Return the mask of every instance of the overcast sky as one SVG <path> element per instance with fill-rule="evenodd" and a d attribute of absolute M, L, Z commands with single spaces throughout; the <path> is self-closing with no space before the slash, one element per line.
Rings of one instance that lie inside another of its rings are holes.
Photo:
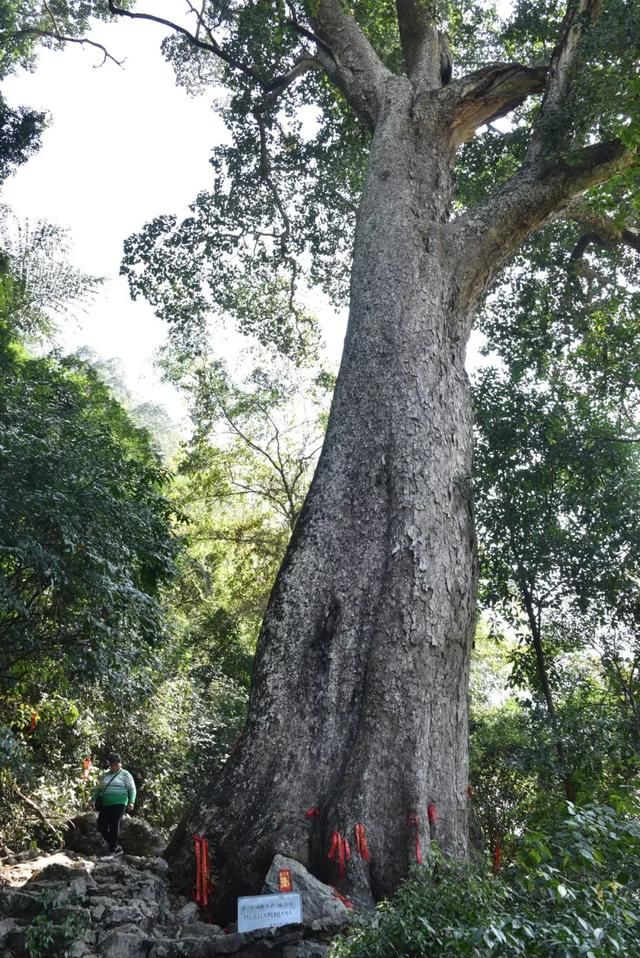
<path fill-rule="evenodd" d="M 47 112 L 51 119 L 40 150 L 6 182 L 1 198 L 21 217 L 44 218 L 70 229 L 74 262 L 80 269 L 108 278 L 95 303 L 77 324 L 68 324 L 64 331 L 64 347 L 90 346 L 106 358 L 116 355 L 124 359 L 130 386 L 146 399 L 156 399 L 168 405 L 175 416 L 181 411 L 172 390 L 160 384 L 152 365 L 154 351 L 164 338 L 164 327 L 144 302 L 130 302 L 126 282 L 118 276 L 124 239 L 158 213 L 184 211 L 198 191 L 210 183 L 208 158 L 214 145 L 225 133 L 210 103 L 212 97 L 192 98 L 176 86 L 172 70 L 158 50 L 164 32 L 153 24 L 118 22 L 97 26 L 91 37 L 104 43 L 117 59 L 126 59 L 122 69 L 110 62 L 97 69 L 94 65 L 102 59 L 96 50 L 69 45 L 63 52 L 41 51 L 35 73 L 21 72 L 3 83 L 4 95 L 12 105 L 22 104 Z"/>

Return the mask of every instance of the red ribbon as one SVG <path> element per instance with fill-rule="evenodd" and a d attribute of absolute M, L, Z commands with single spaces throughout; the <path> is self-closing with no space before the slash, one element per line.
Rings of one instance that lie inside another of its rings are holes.
<path fill-rule="evenodd" d="M 366 862 L 370 862 L 371 857 L 366 837 L 366 833 L 364 825 L 357 823 L 354 828 L 355 836 L 355 846 L 362 859 Z"/>
<path fill-rule="evenodd" d="M 320 809 L 317 807 L 311 807 L 305 811 L 305 818 L 312 819 L 320 816 Z"/>
<path fill-rule="evenodd" d="M 349 909 L 353 909 L 353 904 L 351 900 L 344 896 L 340 894 L 336 888 L 332 886 L 332 892 L 333 896 L 339 900 Z"/>
<path fill-rule="evenodd" d="M 211 886 L 209 872 L 209 851 L 207 839 L 199 835 L 194 835 L 195 856 L 196 866 L 196 885 L 193 898 L 201 908 L 207 908 L 209 901 L 209 894 Z"/>
<path fill-rule="evenodd" d="M 202 907 L 206 908 L 208 904 L 209 886 L 209 872 L 208 849 L 208 842 L 206 839 L 202 839 L 202 860 L 201 864 L 202 870 L 202 880 L 201 884 L 202 890 Z"/>
<path fill-rule="evenodd" d="M 408 821 L 408 825 L 415 828 L 415 841 L 416 861 L 420 866 L 423 862 L 420 838 L 420 828 L 419 817 L 414 814 L 409 816 Z"/>
<path fill-rule="evenodd" d="M 201 844 L 201 836 L 195 834 L 194 836 L 196 871 L 196 884 L 193 896 L 194 900 L 200 905 L 202 895 L 201 894 L 201 853 L 202 849 Z"/>
<path fill-rule="evenodd" d="M 349 844 L 346 838 L 338 832 L 334 830 L 332 834 L 331 844 L 328 854 L 328 859 L 337 862 L 339 879 L 341 882 L 346 874 L 347 863 L 350 859 L 351 855 Z"/>

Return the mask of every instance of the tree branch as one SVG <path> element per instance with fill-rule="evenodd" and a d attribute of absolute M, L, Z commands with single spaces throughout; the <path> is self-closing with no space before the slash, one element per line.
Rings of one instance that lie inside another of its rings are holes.
<path fill-rule="evenodd" d="M 575 222 L 588 228 L 589 232 L 583 234 L 571 256 L 571 262 L 574 262 L 581 257 L 590 243 L 598 243 L 605 246 L 625 245 L 640 253 L 640 232 L 624 227 L 619 227 L 611 218 L 592 209 L 585 203 L 579 200 L 574 200 L 566 208 L 563 213 L 564 218 Z"/>
<path fill-rule="evenodd" d="M 451 101 L 451 125 L 454 147 L 471 138 L 477 128 L 511 112 L 531 95 L 543 92 L 549 68 L 544 66 L 532 68 L 516 63 L 498 63 L 492 64 L 462 78 L 452 81 L 445 94 Z"/>
<path fill-rule="evenodd" d="M 407 74 L 411 79 L 422 81 L 431 89 L 441 87 L 444 81 L 441 60 L 440 37 L 436 25 L 436 15 L 435 4 L 430 0 L 396 0 L 396 12 L 401 43 Z"/>
<path fill-rule="evenodd" d="M 619 141 L 609 141 L 590 146 L 574 154 L 570 163 L 553 156 L 547 162 L 525 163 L 520 169 L 504 186 L 458 220 L 456 226 L 462 241 L 460 260 L 461 284 L 466 296 L 478 296 L 515 248 L 540 227 L 555 213 L 566 209 L 572 198 L 607 180 L 617 172 L 630 166 L 636 160 L 636 152 L 627 148 Z"/>
<path fill-rule="evenodd" d="M 122 67 L 124 61 L 118 60 L 110 53 L 105 46 L 99 43 L 85 38 L 71 37 L 60 33 L 57 29 L 51 30 L 46 30 L 37 28 L 23 27 L 18 30 L 0 34 L 0 40 L 6 37 L 35 36 L 46 38 L 53 39 L 61 43 L 70 44 L 86 45 L 97 49 L 102 53 L 103 57 L 102 63 L 96 64 L 97 67 L 103 66 L 106 61 L 110 60 L 117 65 Z"/>
<path fill-rule="evenodd" d="M 318 45 L 317 56 L 329 74 L 339 86 L 354 110 L 373 127 L 376 122 L 380 106 L 382 86 L 393 75 L 383 64 L 354 18 L 343 9 L 340 0 L 308 0 L 310 21 L 322 45 Z M 328 62 L 327 47 L 331 50 L 332 63 Z"/>
<path fill-rule="evenodd" d="M 162 25 L 183 36 L 195 47 L 214 54 L 228 65 L 237 70 L 260 86 L 265 88 L 266 84 L 252 67 L 243 63 L 223 50 L 210 31 L 206 31 L 209 38 L 209 42 L 202 40 L 197 34 L 193 34 L 183 26 L 167 19 L 151 14 L 134 12 L 118 7 L 113 0 L 108 0 L 108 8 L 112 14 L 133 19 L 149 21 Z"/>
<path fill-rule="evenodd" d="M 62 842 L 62 837 L 58 829 L 53 825 L 39 806 L 31 799 L 23 793 L 15 781 L 12 781 L 12 787 L 15 795 L 26 805 L 36 813 L 38 817 L 53 834 L 58 842 Z"/>
<path fill-rule="evenodd" d="M 558 40 L 550 61 L 549 73 L 545 92 L 529 148 L 528 155 L 529 159 L 536 159 L 541 153 L 544 146 L 544 131 L 550 120 L 558 115 L 570 89 L 573 71 L 578 57 L 581 43 L 585 30 L 589 23 L 600 14 L 601 0 L 569 0 L 566 12 L 560 28 Z"/>
<path fill-rule="evenodd" d="M 305 55 L 298 59 L 289 72 L 278 77 L 267 84 L 266 88 L 268 92 L 264 99 L 265 105 L 270 105 L 289 86 L 300 76 L 312 70 L 324 69 L 318 58 L 310 55 Z"/>

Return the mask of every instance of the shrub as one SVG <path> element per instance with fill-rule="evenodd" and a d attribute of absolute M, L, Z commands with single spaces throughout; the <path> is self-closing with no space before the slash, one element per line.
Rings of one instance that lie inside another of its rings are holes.
<path fill-rule="evenodd" d="M 484 863 L 465 865 L 445 860 L 435 848 L 426 866 L 416 870 L 392 901 L 381 903 L 376 920 L 358 930 L 348 939 L 336 942 L 331 952 L 332 958 L 462 958 L 543 958 L 616 958 L 640 958 L 640 819 L 606 806 L 589 806 L 579 809 L 569 805 L 567 818 L 555 835 L 536 834 L 523 838 L 517 860 L 503 876 L 493 877 Z"/>

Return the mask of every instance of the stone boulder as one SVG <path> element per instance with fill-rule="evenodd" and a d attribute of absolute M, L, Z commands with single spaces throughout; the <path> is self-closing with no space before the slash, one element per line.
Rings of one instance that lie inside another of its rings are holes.
<path fill-rule="evenodd" d="M 125 815 L 122 821 L 120 832 L 120 843 L 126 855 L 150 858 L 160 856 L 166 847 L 166 842 L 161 832 L 142 819 Z M 97 829 L 97 814 L 92 811 L 80 814 L 71 820 L 65 834 L 65 847 L 80 854 L 93 856 L 101 854 L 105 851 L 105 844 Z"/>
<path fill-rule="evenodd" d="M 119 929 L 110 933 L 101 941 L 99 954 L 105 958 L 146 958 L 153 944 L 153 939 L 134 931 Z"/>
<path fill-rule="evenodd" d="M 337 896 L 333 888 L 323 883 L 316 878 L 301 864 L 295 860 L 281 855 L 276 855 L 266 877 L 263 889 L 264 894 L 278 894 L 278 870 L 285 868 L 291 871 L 293 883 L 293 891 L 301 894 L 303 922 L 308 924 L 318 919 L 327 919 L 338 928 L 349 923 L 351 912 Z"/>
<path fill-rule="evenodd" d="M 128 816 L 123 819 L 120 835 L 120 843 L 126 855 L 139 856 L 146 858 L 154 858 L 160 856 L 166 848 L 167 843 L 161 832 L 142 819 Z"/>

